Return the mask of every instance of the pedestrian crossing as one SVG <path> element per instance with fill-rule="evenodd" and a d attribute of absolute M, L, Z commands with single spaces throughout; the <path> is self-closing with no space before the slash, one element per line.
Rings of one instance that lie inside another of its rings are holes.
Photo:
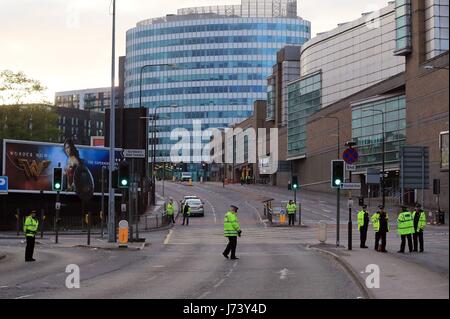
<path fill-rule="evenodd" d="M 295 227 L 290 228 L 286 227 L 270 227 L 266 228 L 260 227 L 251 227 L 247 228 L 243 228 L 242 237 L 238 239 L 239 244 L 298 244 L 302 242 L 308 242 L 315 237 L 317 231 L 315 227 L 311 229 Z M 176 227 L 171 234 L 170 238 L 164 242 L 168 245 L 222 245 L 228 241 L 223 234 L 223 229 L 218 227 L 189 227 L 191 226 L 183 228 Z"/>

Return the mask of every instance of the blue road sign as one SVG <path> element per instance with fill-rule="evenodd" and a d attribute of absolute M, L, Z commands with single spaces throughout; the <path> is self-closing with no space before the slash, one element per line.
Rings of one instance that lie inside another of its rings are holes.
<path fill-rule="evenodd" d="M 8 191 L 8 177 L 6 176 L 0 176 L 0 193 L 7 193 Z"/>

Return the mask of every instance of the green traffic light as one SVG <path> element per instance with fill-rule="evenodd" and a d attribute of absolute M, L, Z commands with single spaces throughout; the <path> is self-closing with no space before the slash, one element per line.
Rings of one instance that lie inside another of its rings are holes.
<path fill-rule="evenodd" d="M 335 182 L 335 184 L 339 186 L 341 184 L 341 180 L 340 179 L 336 179 Z"/>
<path fill-rule="evenodd" d="M 55 185 L 55 189 L 60 189 L 61 187 L 60 183 L 55 183 L 54 187 Z"/>
<path fill-rule="evenodd" d="M 299 188 L 298 187 L 298 185 L 294 184 L 293 187 L 295 189 Z"/>
<path fill-rule="evenodd" d="M 126 186 L 128 183 L 129 182 L 125 179 L 121 180 L 121 182 L 122 186 Z"/>

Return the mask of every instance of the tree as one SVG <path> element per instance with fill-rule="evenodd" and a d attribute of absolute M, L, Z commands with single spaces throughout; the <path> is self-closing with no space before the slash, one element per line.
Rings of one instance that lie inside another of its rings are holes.
<path fill-rule="evenodd" d="M 27 140 L 49 142 L 57 142 L 59 137 L 58 120 L 58 115 L 52 106 L 40 104 L 29 104 L 27 105 L 6 105 L 0 106 L 0 139 L 10 139 Z"/>
<path fill-rule="evenodd" d="M 24 103 L 24 99 L 35 99 L 40 98 L 38 102 L 44 102 L 44 98 L 43 93 L 47 88 L 43 86 L 41 82 L 37 80 L 29 78 L 22 72 L 18 72 L 16 73 L 10 70 L 4 70 L 0 72 L 0 104 L 19 104 Z"/>

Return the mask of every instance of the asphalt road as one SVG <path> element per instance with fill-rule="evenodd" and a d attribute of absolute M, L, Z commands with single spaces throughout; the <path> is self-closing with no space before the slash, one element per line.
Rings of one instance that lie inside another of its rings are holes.
<path fill-rule="evenodd" d="M 261 201 L 269 195 L 261 191 L 252 192 L 206 184 L 196 184 L 190 187 L 184 184 L 166 183 L 164 192 L 177 200 L 188 194 L 199 195 L 205 202 L 205 217 L 190 218 L 190 226 L 182 226 L 179 219 L 173 229 L 143 234 L 152 245 L 140 251 L 121 251 L 95 250 L 87 248 L 68 248 L 37 245 L 35 257 L 39 260 L 34 263 L 23 263 L 24 245 L 15 240 L 0 240 L 0 250 L 7 253 L 7 258 L 0 260 L 0 298 L 168 298 L 206 299 L 211 298 L 238 299 L 242 298 L 271 299 L 289 298 L 293 299 L 310 298 L 359 298 L 364 295 L 347 271 L 332 259 L 300 244 L 303 235 L 299 228 L 276 228 L 267 226 L 261 212 Z M 230 204 L 238 205 L 243 236 L 239 239 L 237 254 L 240 259 L 236 261 L 226 260 L 221 254 L 227 242 L 223 235 L 223 217 Z M 65 285 L 67 275 L 65 271 L 68 264 L 77 264 L 80 269 L 81 281 L 79 289 L 68 289 Z M 332 209 L 332 203 L 319 203 L 324 210 L 305 211 L 305 219 L 318 220 L 326 218 L 333 219 L 332 212 L 327 216 L 327 211 Z"/>

